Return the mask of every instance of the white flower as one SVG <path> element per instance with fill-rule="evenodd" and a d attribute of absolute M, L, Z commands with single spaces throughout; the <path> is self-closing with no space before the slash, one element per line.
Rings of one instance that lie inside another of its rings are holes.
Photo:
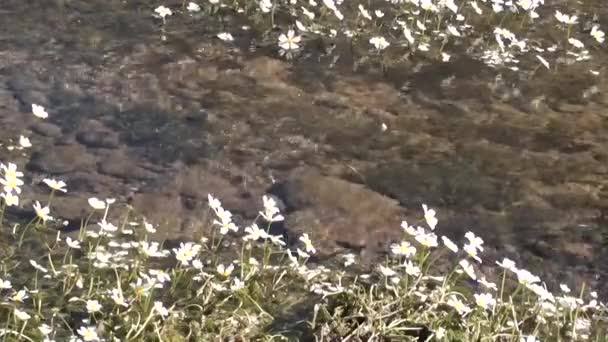
<path fill-rule="evenodd" d="M 591 30 L 590 35 L 599 43 L 603 43 L 605 39 L 605 34 L 603 31 L 599 30 L 599 26 L 598 25 L 594 25 Z"/>
<path fill-rule="evenodd" d="M 579 40 L 574 38 L 570 38 L 569 37 L 568 42 L 575 47 L 580 49 L 584 48 L 584 44 Z"/>
<path fill-rule="evenodd" d="M 259 5 L 260 8 L 262 12 L 267 13 L 269 13 L 271 10 L 273 6 L 272 1 L 268 0 L 260 0 Z"/>
<path fill-rule="evenodd" d="M 235 267 L 232 263 L 226 267 L 222 264 L 220 264 L 216 266 L 216 270 L 218 274 L 224 277 L 229 277 L 233 271 Z"/>
<path fill-rule="evenodd" d="M 88 203 L 93 209 L 97 210 L 101 210 L 105 209 L 106 205 L 107 204 L 103 201 L 102 201 L 95 197 L 92 197 L 88 199 Z"/>
<path fill-rule="evenodd" d="M 379 265 L 379 271 L 386 277 L 392 277 L 396 275 L 398 274 L 395 271 L 390 268 L 386 267 L 382 265 Z"/>
<path fill-rule="evenodd" d="M 283 221 L 284 217 L 278 213 L 281 211 L 278 208 L 275 200 L 271 197 L 264 195 L 262 199 L 263 199 L 264 212 L 259 212 L 264 219 L 269 222 L 276 222 Z"/>
<path fill-rule="evenodd" d="M 449 9 L 454 13 L 456 14 L 458 10 L 458 7 L 454 1 L 455 0 L 442 0 L 440 3 Z"/>
<path fill-rule="evenodd" d="M 419 242 L 422 245 L 426 247 L 436 247 L 438 246 L 437 237 L 434 233 L 422 233 L 424 234 L 419 234 L 415 236 L 415 240 Z"/>
<path fill-rule="evenodd" d="M 397 255 L 401 255 L 409 258 L 410 256 L 415 255 L 416 251 L 416 248 L 406 241 L 403 241 L 399 244 L 395 244 L 391 245 L 391 250 L 393 254 Z"/>
<path fill-rule="evenodd" d="M 378 50 L 383 50 L 387 48 L 390 44 L 384 37 L 380 36 L 375 36 L 377 37 L 373 37 L 368 41 Z"/>
<path fill-rule="evenodd" d="M 32 104 L 32 112 L 35 116 L 40 118 L 45 119 L 48 117 L 48 114 L 44 107 L 36 104 Z"/>
<path fill-rule="evenodd" d="M 448 238 L 445 236 L 443 236 L 441 237 L 443 242 L 446 247 L 455 253 L 457 253 L 459 249 L 457 245 Z"/>
<path fill-rule="evenodd" d="M 451 55 L 448 54 L 444 52 L 441 53 L 442 57 L 442 61 L 445 62 L 449 62 L 451 58 Z"/>
<path fill-rule="evenodd" d="M 569 16 L 560 12 L 559 10 L 556 10 L 555 16 L 558 21 L 565 24 L 570 25 L 576 24 L 578 20 L 577 16 Z"/>
<path fill-rule="evenodd" d="M 471 311 L 471 309 L 463 303 L 460 299 L 455 296 L 451 296 L 447 302 L 447 304 L 455 309 L 461 316 L 465 316 L 467 314 Z"/>
<path fill-rule="evenodd" d="M 427 28 L 426 27 L 421 21 L 417 20 L 416 21 L 416 25 L 419 30 L 423 32 L 426 31 Z M 425 204 L 422 205 L 425 206 Z"/>
<path fill-rule="evenodd" d="M 77 333 L 81 336 L 82 336 L 83 340 L 87 342 L 92 341 L 99 341 L 99 338 L 95 327 L 83 327 L 85 326 L 78 328 Z"/>
<path fill-rule="evenodd" d="M 333 11 L 337 10 L 336 4 L 335 4 L 334 0 L 323 0 L 324 5 Z"/>
<path fill-rule="evenodd" d="M 373 19 L 369 13 L 364 7 L 362 4 L 359 4 L 358 9 L 362 16 L 365 18 L 369 20 L 371 20 Z"/>
<path fill-rule="evenodd" d="M 474 245 L 470 244 L 465 244 L 463 247 L 463 249 L 467 254 L 478 262 L 480 263 L 482 262 L 481 259 L 478 255 L 478 250 Z"/>
<path fill-rule="evenodd" d="M 404 264 L 403 266 L 405 267 L 406 274 L 411 275 L 409 276 L 417 277 L 420 275 L 421 271 L 419 267 L 413 264 L 414 263 L 410 260 L 407 260 Z"/>
<path fill-rule="evenodd" d="M 415 228 L 407 223 L 406 221 L 402 221 L 401 226 L 404 230 L 405 232 L 414 237 L 421 234 L 425 234 L 424 228 L 420 227 Z"/>
<path fill-rule="evenodd" d="M 244 230 L 247 234 L 241 238 L 245 241 L 251 240 L 252 241 L 256 241 L 260 239 L 265 239 L 269 238 L 269 235 L 264 230 L 260 229 L 256 223 L 254 223 L 250 226 L 245 228 Z"/>
<path fill-rule="evenodd" d="M 429 209 L 425 203 L 421 206 L 423 207 L 424 215 L 426 221 L 428 226 L 433 230 L 434 230 L 438 222 L 438 219 L 436 218 L 436 214 L 435 210 L 431 209 Z"/>
<path fill-rule="evenodd" d="M 278 39 L 279 43 L 278 44 L 282 49 L 287 51 L 292 50 L 298 49 L 299 47 L 298 43 L 301 41 L 301 37 L 295 35 L 295 31 L 294 30 L 290 30 L 285 34 L 281 34 Z"/>
<path fill-rule="evenodd" d="M 48 273 L 48 269 L 45 268 L 39 264 L 34 260 L 29 260 L 30 264 L 37 270 L 44 273 Z"/>
<path fill-rule="evenodd" d="M 200 6 L 197 4 L 193 2 L 189 2 L 188 7 L 187 5 L 187 10 L 190 12 L 197 12 L 201 10 Z"/>
<path fill-rule="evenodd" d="M 532 335 L 527 335 L 529 336 L 523 336 L 520 338 L 520 342 L 541 342 L 536 337 Z"/>
<path fill-rule="evenodd" d="M 217 36 L 220 40 L 225 41 L 234 41 L 234 39 L 232 35 L 230 33 L 226 32 L 222 32 L 222 33 L 217 34 Z"/>
<path fill-rule="evenodd" d="M 166 282 L 170 282 L 171 280 L 170 275 L 166 272 L 162 270 L 152 269 L 150 269 L 149 272 L 150 275 L 156 278 L 156 279 L 159 283 L 163 284 Z"/>
<path fill-rule="evenodd" d="M 287 249 L 287 255 L 290 261 L 292 267 L 297 268 L 299 266 L 298 259 L 292 254 L 291 250 Z"/>
<path fill-rule="evenodd" d="M 15 308 L 14 312 L 15 316 L 16 317 L 20 320 L 24 321 L 30 319 L 31 317 L 30 315 L 25 312 Z"/>
<path fill-rule="evenodd" d="M 415 39 L 412 34 L 411 30 L 404 25 L 403 24 L 402 29 L 403 33 L 409 44 L 412 45 L 415 41 Z"/>
<path fill-rule="evenodd" d="M 201 246 L 197 244 L 193 244 L 192 242 L 183 243 L 183 241 L 180 245 L 179 249 L 173 249 L 176 259 L 182 263 L 182 265 L 189 265 L 189 262 L 200 252 Z"/>
<path fill-rule="evenodd" d="M 477 305 L 484 309 L 492 309 L 496 303 L 496 301 L 490 293 L 485 293 L 483 294 L 474 294 L 475 299 Z"/>
<path fill-rule="evenodd" d="M 517 270 L 515 262 L 507 258 L 503 258 L 503 261 L 501 262 L 496 262 L 497 265 L 505 269 L 509 270 L 513 272 L 516 272 Z"/>
<path fill-rule="evenodd" d="M 435 336 L 440 340 L 444 338 L 446 334 L 446 330 L 442 327 L 439 327 L 435 332 Z"/>
<path fill-rule="evenodd" d="M 58 191 L 60 191 L 65 193 L 68 191 L 64 188 L 66 187 L 66 183 L 63 181 L 58 181 L 54 179 L 44 179 L 43 182 L 52 189 Z"/>
<path fill-rule="evenodd" d="M 478 5 L 476 1 L 470 1 L 470 4 L 478 15 L 481 15 L 483 12 L 479 6 Z"/>
<path fill-rule="evenodd" d="M 209 206 L 215 211 L 216 211 L 221 208 L 221 202 L 210 194 L 208 194 L 208 198 Z"/>
<path fill-rule="evenodd" d="M 232 215 L 230 211 L 226 210 L 219 206 L 215 212 L 218 217 L 220 221 L 214 219 L 213 224 L 220 226 L 220 234 L 225 235 L 231 230 L 235 232 L 238 231 L 238 227 L 232 222 Z"/>
<path fill-rule="evenodd" d="M 527 11 L 531 9 L 533 4 L 532 0 L 518 0 L 517 3 L 524 11 Z"/>
<path fill-rule="evenodd" d="M 540 278 L 539 277 L 534 275 L 528 271 L 524 269 L 519 269 L 515 271 L 515 272 L 518 278 L 518 281 L 522 284 L 527 286 L 532 284 L 535 283 L 540 282 Z"/>
<path fill-rule="evenodd" d="M 284 246 L 285 244 L 285 242 L 283 240 L 283 236 L 281 235 L 269 235 L 269 238 L 272 243 L 278 246 Z"/>
<path fill-rule="evenodd" d="M 485 276 L 482 276 L 481 279 L 478 279 L 478 282 L 484 286 L 485 288 L 490 289 L 497 290 L 497 287 L 495 283 L 489 282 L 486 280 Z"/>
<path fill-rule="evenodd" d="M 44 222 L 51 219 L 53 218 L 49 215 L 50 211 L 50 210 L 48 206 L 42 207 L 38 200 L 37 200 L 33 206 L 37 216 Z"/>
<path fill-rule="evenodd" d="M 111 297 L 115 304 L 120 306 L 127 307 L 128 305 L 121 290 L 119 288 L 115 288 L 111 290 Z"/>
<path fill-rule="evenodd" d="M 8 280 L 4 280 L 0 279 L 0 289 L 8 289 L 12 288 L 12 285 L 10 281 Z"/>
<path fill-rule="evenodd" d="M 536 58 L 539 59 L 539 60 L 546 68 L 550 70 L 550 66 L 548 62 L 543 57 L 539 55 L 536 55 Z"/>
<path fill-rule="evenodd" d="M 173 14 L 171 10 L 168 8 L 164 6 L 160 6 L 155 9 L 155 13 L 163 19 L 166 19 L 164 18 Z"/>
<path fill-rule="evenodd" d="M 465 234 L 465 238 L 468 239 L 471 246 L 479 250 L 479 251 L 483 251 L 484 250 L 482 246 L 484 242 L 481 238 L 477 237 L 473 232 L 469 231 Z"/>
<path fill-rule="evenodd" d="M 384 12 L 383 12 L 380 10 L 375 10 L 374 13 L 375 14 L 377 18 L 381 18 L 384 17 Z"/>
<path fill-rule="evenodd" d="M 102 221 L 98 222 L 99 227 L 100 225 L 100 230 L 104 232 L 116 232 L 118 229 L 119 228 L 115 225 L 109 222 L 107 222 L 104 218 Z"/>
<path fill-rule="evenodd" d="M 433 4 L 431 0 L 421 0 L 420 3 L 420 7 L 425 11 L 437 12 L 439 9 Z"/>
<path fill-rule="evenodd" d="M 100 311 L 102 307 L 98 301 L 96 300 L 87 300 L 86 304 L 86 308 L 89 313 L 92 313 Z"/>
<path fill-rule="evenodd" d="M 52 333 L 53 329 L 47 324 L 43 323 L 38 328 L 41 333 L 45 336 L 47 336 Z"/>
<path fill-rule="evenodd" d="M 555 300 L 554 295 L 546 289 L 546 285 L 544 283 L 542 286 L 538 284 L 529 284 L 531 285 L 527 285 L 527 288 L 533 292 L 538 296 L 541 301 L 545 301 L 554 302 Z"/>
<path fill-rule="evenodd" d="M 471 279 L 476 280 L 477 278 L 474 268 L 466 259 L 464 259 L 460 261 L 459 264 Z"/>
<path fill-rule="evenodd" d="M 26 292 L 25 290 L 20 290 L 12 296 L 10 297 L 11 301 L 24 303 L 22 302 L 29 297 Z"/>
<path fill-rule="evenodd" d="M 168 256 L 169 252 L 164 250 L 160 250 L 160 244 L 157 242 L 153 242 L 141 241 L 139 245 L 141 251 L 146 255 L 150 257 L 163 257 Z"/>
<path fill-rule="evenodd" d="M 423 52 L 429 51 L 430 46 L 428 46 L 430 45 L 425 43 L 421 43 L 418 45 L 418 49 L 421 51 L 425 51 Z"/>
<path fill-rule="evenodd" d="M 304 258 L 305 259 L 310 257 L 310 254 L 307 253 L 303 251 L 299 248 L 296 249 L 298 255 L 300 258 Z"/>
<path fill-rule="evenodd" d="M 17 194 L 21 194 L 21 188 L 19 187 L 25 183 L 19 177 L 23 177 L 23 173 L 17 170 L 17 166 L 13 163 L 9 163 L 8 166 L 4 164 L 0 164 L 0 169 L 2 169 L 4 174 L 4 178 L 0 178 L 0 184 L 4 185 L 4 191 L 7 193 L 12 193 L 13 189 Z"/>
<path fill-rule="evenodd" d="M 0 194 L 0 197 L 4 198 L 5 204 L 10 207 L 11 206 L 18 206 L 19 204 L 19 197 L 9 192 L 8 193 L 4 193 Z"/>
<path fill-rule="evenodd" d="M 572 310 L 573 310 L 579 307 L 578 306 L 583 304 L 583 301 L 579 298 L 574 297 L 570 296 L 562 296 L 564 297 L 559 297 L 557 298 L 559 305 L 567 309 Z"/>
<path fill-rule="evenodd" d="M 344 267 L 347 267 L 355 263 L 355 255 L 351 253 L 349 253 L 342 256 L 344 259 Z"/>
<path fill-rule="evenodd" d="M 146 231 L 147 232 L 152 234 L 157 232 L 156 228 L 153 225 L 144 220 L 143 225 L 144 223 L 144 227 Z"/>
<path fill-rule="evenodd" d="M 560 284 L 560 289 L 565 293 L 570 293 L 571 291 L 571 289 L 565 284 Z"/>
<path fill-rule="evenodd" d="M 21 147 L 26 148 L 28 148 L 32 146 L 30 139 L 21 135 L 19 139 L 19 143 Z"/>
<path fill-rule="evenodd" d="M 154 311 L 158 313 L 159 315 L 163 317 L 163 318 L 168 316 L 169 314 L 169 310 L 165 307 L 161 301 L 155 301 L 154 304 Z"/>
<path fill-rule="evenodd" d="M 304 7 L 301 7 L 303 14 L 311 20 L 314 20 L 315 16 L 316 16 L 315 13 L 308 10 Z M 296 21 L 296 25 L 301 31 L 301 26 L 304 26 L 302 25 L 298 25 L 298 21 Z"/>
<path fill-rule="evenodd" d="M 307 233 L 305 233 L 298 239 L 303 242 L 305 246 L 306 252 L 314 254 L 315 252 L 316 254 L 316 250 L 313 245 L 312 242 Z"/>
<path fill-rule="evenodd" d="M 233 280 L 233 283 L 230 288 L 232 292 L 238 291 L 244 288 L 244 282 L 242 281 L 237 277 L 236 276 Z"/>
<path fill-rule="evenodd" d="M 130 286 L 133 290 L 136 296 L 148 296 L 153 287 L 154 284 L 150 282 L 150 279 L 147 279 L 145 283 L 144 282 L 142 278 L 138 277 L 135 283 L 131 283 Z"/>

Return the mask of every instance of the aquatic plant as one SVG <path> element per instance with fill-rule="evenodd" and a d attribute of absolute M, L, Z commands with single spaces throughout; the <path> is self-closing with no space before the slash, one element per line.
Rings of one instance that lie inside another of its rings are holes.
<path fill-rule="evenodd" d="M 0 165 L 0 181 L 4 186 L 0 211 L 3 242 L 0 273 L 0 338 L 7 341 L 138 341 L 215 340 L 234 339 L 264 341 L 279 340 L 344 340 L 377 341 L 389 340 L 448 341 L 556 341 L 585 340 L 598 341 L 606 339 L 606 306 L 591 289 L 583 287 L 574 292 L 564 283 L 557 292 L 551 292 L 539 277 L 508 259 L 493 261 L 483 258 L 484 240 L 468 231 L 461 247 L 436 231 L 439 220 L 435 211 L 423 204 L 424 226 L 415 226 L 402 221 L 403 240 L 391 246 L 389 258 L 371 269 L 360 266 L 354 254 L 343 255 L 343 264 L 329 267 L 310 262 L 311 256 L 317 253 L 313 237 L 304 234 L 288 247 L 282 235 L 272 235 L 270 225 L 284 219 L 274 199 L 264 196 L 258 218 L 242 229 L 233 221 L 231 212 L 214 196 L 208 195 L 210 235 L 197 241 L 184 241 L 172 248 L 151 238 L 158 228 L 129 209 L 119 216 L 109 215 L 116 205 L 114 199 L 88 198 L 91 213 L 82 222 L 80 231 L 69 234 L 62 232 L 63 223 L 52 217 L 52 203 L 63 199 L 55 193 L 68 191 L 67 183 L 53 178 L 43 181 L 51 190 L 47 201 L 34 203 L 35 218 L 28 222 L 3 216 L 7 208 L 19 206 L 24 175 L 15 163 Z M 496 280 L 485 274 L 478 266 L 490 262 L 500 271 Z"/>
<path fill-rule="evenodd" d="M 220 8 L 225 11 L 230 10 L 236 15 L 246 15 L 263 36 L 276 36 L 280 53 L 290 58 L 297 57 L 305 49 L 307 41 L 318 39 L 334 40 L 347 38 L 359 53 L 360 62 L 369 60 L 372 56 L 380 57 L 380 62 L 389 64 L 417 57 L 449 63 L 452 55 L 466 55 L 484 62 L 491 67 L 535 74 L 539 62 L 549 70 L 556 70 L 561 63 L 566 65 L 591 59 L 593 51 L 601 47 L 605 36 L 597 20 L 597 13 L 586 13 L 583 3 L 563 9 L 545 5 L 544 0 L 522 0 L 514 1 L 492 0 L 391 0 L 370 2 L 364 1 L 322 0 L 300 0 L 250 1 L 230 0 L 187 4 L 190 12 L 204 11 L 210 15 Z M 164 13 L 164 5 L 156 9 Z M 377 52 L 365 50 L 367 45 Z M 589 70 L 595 75 L 595 70 Z"/>

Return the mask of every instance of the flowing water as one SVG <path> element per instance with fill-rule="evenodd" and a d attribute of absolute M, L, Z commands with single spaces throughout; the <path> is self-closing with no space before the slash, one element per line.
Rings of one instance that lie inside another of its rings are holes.
<path fill-rule="evenodd" d="M 0 137 L 4 147 L 15 145 L 21 131 L 32 140 L 33 148 L 21 151 L 1 149 L 0 160 L 14 162 L 27 170 L 23 208 L 31 208 L 29 201 L 45 199 L 49 192 L 38 181 L 49 175 L 66 180 L 69 192 L 54 201 L 52 212 L 75 228 L 88 211 L 86 197 L 116 197 L 163 227 L 158 238 L 192 239 L 205 223 L 206 193 L 213 193 L 245 223 L 257 216 L 263 194 L 272 193 L 282 201 L 287 219 L 283 227 L 289 236 L 302 231 L 310 232 L 322 255 L 329 256 L 352 249 L 371 259 L 399 236 L 401 219 L 420 224 L 422 202 L 439 211 L 438 233 L 460 241 L 469 229 L 485 239 L 487 262 L 507 256 L 553 281 L 587 282 L 596 287 L 605 283 L 608 194 L 608 104 L 606 96 L 605 53 L 599 49 L 594 60 L 550 71 L 537 67 L 533 77 L 517 78 L 518 73 L 503 73 L 469 57 L 455 54 L 450 64 L 419 59 L 383 65 L 361 64 L 355 47 L 338 38 L 333 44 L 313 39 L 306 42 L 306 52 L 290 61 L 278 56 L 274 41 L 269 44 L 257 30 L 239 30 L 248 20 L 221 13 L 214 17 L 181 14 L 167 18 L 166 25 L 151 16 L 156 5 L 140 1 L 40 1 L 4 0 L 0 8 Z M 50 117 L 42 122 L 30 114 L 32 102 L 46 107 Z M 233 32 L 236 41 L 228 44 L 215 37 L 219 31 Z M 607 15 L 600 2 L 588 2 L 588 8 L 598 8 L 601 21 Z M 178 9 L 182 2 L 165 2 Z M 593 76 L 588 69 L 600 70 L 599 76 Z"/>

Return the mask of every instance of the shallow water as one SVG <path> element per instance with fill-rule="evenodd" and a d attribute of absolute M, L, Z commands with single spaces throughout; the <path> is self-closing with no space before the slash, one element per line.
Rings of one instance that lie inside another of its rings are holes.
<path fill-rule="evenodd" d="M 309 53 L 289 62 L 278 57 L 275 49 L 251 32 L 234 29 L 246 21 L 228 16 L 213 19 L 176 15 L 167 20 L 165 41 L 161 40 L 161 22 L 151 16 L 154 7 L 142 1 L 54 1 L 42 2 L 6 0 L 0 11 L 0 132 L 4 146 L 12 143 L 23 130 L 35 146 L 24 154 L 2 149 L 0 157 L 26 167 L 30 182 L 24 191 L 28 199 L 45 199 L 48 191 L 35 181 L 49 174 L 67 181 L 69 193 L 54 202 L 53 212 L 77 226 L 87 209 L 86 197 L 116 197 L 165 227 L 158 238 L 189 239 L 205 224 L 206 195 L 211 192 L 243 220 L 254 218 L 261 205 L 261 196 L 272 190 L 286 204 L 287 232 L 309 231 L 325 256 L 353 248 L 369 258 L 399 236 L 399 221 L 404 218 L 412 222 L 421 217 L 421 202 L 438 210 L 440 222 L 437 231 L 457 240 L 469 229 L 486 239 L 488 259 L 507 256 L 551 279 L 571 282 L 584 280 L 600 287 L 606 274 L 606 179 L 608 161 L 606 82 L 600 58 L 553 73 L 538 71 L 532 79 L 518 79 L 517 73 L 501 73 L 465 56 L 456 57 L 448 64 L 415 59 L 381 68 L 369 64 L 357 67 L 357 50 L 338 40 L 333 50 L 323 41 L 308 41 Z M 29 113 L 31 103 L 42 104 L 51 113 L 43 124 Z M 222 30 L 237 32 L 232 45 L 213 37 Z M 598 78 L 587 73 L 590 67 L 602 71 Z M 597 92 L 587 97 L 592 86 Z"/>

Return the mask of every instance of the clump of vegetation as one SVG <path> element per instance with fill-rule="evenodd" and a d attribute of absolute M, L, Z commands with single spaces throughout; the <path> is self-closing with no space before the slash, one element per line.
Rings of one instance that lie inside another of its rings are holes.
<path fill-rule="evenodd" d="M 304 233 L 293 246 L 287 246 L 282 236 L 270 234 L 270 224 L 284 220 L 275 201 L 265 196 L 257 219 L 245 228 L 237 226 L 219 200 L 208 195 L 211 236 L 170 248 L 150 238 L 157 228 L 128 210 L 117 219 L 111 221 L 109 213 L 115 203 L 113 199 L 88 199 L 91 211 L 78 232 L 67 236 L 58 229 L 63 224 L 53 218 L 49 206 L 68 190 L 65 182 L 53 179 L 43 180 L 51 190 L 47 203 L 34 203 L 35 219 L 26 223 L 11 222 L 4 217 L 5 209 L 19 206 L 24 175 L 14 163 L 1 164 L 0 182 L 3 186 L 1 213 L 4 243 L 0 273 L 0 305 L 1 339 L 8 341 L 179 341 L 252 340 L 383 341 L 402 340 L 475 341 L 484 340 L 517 341 L 606 340 L 606 307 L 593 291 L 583 288 L 573 292 L 564 284 L 558 294 L 550 292 L 540 278 L 506 258 L 495 264 L 503 271 L 498 279 L 487 279 L 476 266 L 482 263 L 483 240 L 469 231 L 465 236 L 466 243 L 460 246 L 435 232 L 438 221 L 435 211 L 423 205 L 425 228 L 402 222 L 403 240 L 391 246 L 390 257 L 369 272 L 356 271 L 357 257 L 351 253 L 342 257 L 343 265 L 332 268 L 308 262 L 316 250 L 310 237 Z M 438 265 L 439 257 L 446 253 L 456 262 L 448 268 Z M 45 119 L 49 115 L 44 108 L 34 105 L 33 114 Z M 22 136 L 16 150 L 31 147 L 30 140 Z"/>
<path fill-rule="evenodd" d="M 581 3 L 571 4 L 566 8 L 545 6 L 545 0 L 519 0 L 515 1 L 493 0 L 437 0 L 344 1 L 340 0 L 285 0 L 231 1 L 211 0 L 200 5 L 194 2 L 184 3 L 182 7 L 173 9 L 163 6 L 156 7 L 156 14 L 163 20 L 163 33 L 167 17 L 176 13 L 188 13 L 196 17 L 217 15 L 218 12 L 228 10 L 246 16 L 261 35 L 276 40 L 280 54 L 291 58 L 303 55 L 307 42 L 318 39 L 332 40 L 345 38 L 349 40 L 361 63 L 370 60 L 379 60 L 383 64 L 393 64 L 416 57 L 450 63 L 452 57 L 465 55 L 479 60 L 494 68 L 511 70 L 523 74 L 534 74 L 541 67 L 555 72 L 561 66 L 589 60 L 605 42 L 605 33 L 601 30 L 596 13 L 585 12 L 591 7 Z M 217 37 L 228 42 L 233 41 L 241 30 L 251 30 L 250 26 L 229 28 L 234 32 L 220 32 Z M 589 69 L 590 74 L 597 75 L 598 71 Z M 525 67 L 520 67 L 521 62 L 527 62 Z"/>

